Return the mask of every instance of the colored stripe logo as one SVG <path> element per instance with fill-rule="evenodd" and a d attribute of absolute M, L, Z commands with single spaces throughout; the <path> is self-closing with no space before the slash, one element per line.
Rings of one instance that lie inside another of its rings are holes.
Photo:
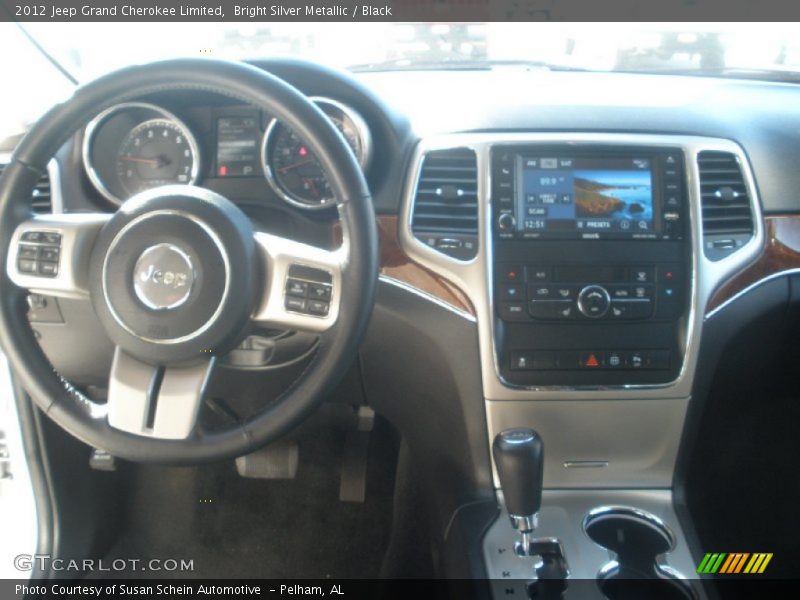
<path fill-rule="evenodd" d="M 773 553 L 706 553 L 703 559 L 697 568 L 697 573 L 702 574 L 763 574 L 767 566 L 773 557 Z"/>

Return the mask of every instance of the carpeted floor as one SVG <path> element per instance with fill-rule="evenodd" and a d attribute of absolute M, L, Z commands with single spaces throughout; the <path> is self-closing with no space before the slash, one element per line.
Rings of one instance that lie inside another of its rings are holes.
<path fill-rule="evenodd" d="M 157 576 L 228 578 L 264 577 L 269 578 L 369 578 L 378 576 L 390 534 L 392 515 L 392 498 L 397 449 L 392 431 L 379 421 L 371 437 L 366 500 L 365 504 L 339 502 L 339 469 L 348 420 L 328 415 L 309 422 L 300 433 L 300 465 L 295 480 L 260 480 L 240 478 L 232 461 L 198 468 L 131 467 L 127 510 L 122 533 L 106 559 L 123 558 L 181 558 L 193 560 L 194 571 L 189 573 L 148 573 Z M 115 574 L 136 577 L 148 574 L 132 572 Z"/>

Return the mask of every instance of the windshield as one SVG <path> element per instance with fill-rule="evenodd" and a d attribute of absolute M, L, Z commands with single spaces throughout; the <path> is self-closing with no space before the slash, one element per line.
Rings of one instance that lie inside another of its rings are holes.
<path fill-rule="evenodd" d="M 686 73 L 718 76 L 759 77 L 796 81 L 800 68 L 800 33 L 796 24 L 632 23 L 625 24 L 533 23 L 205 23 L 28 23 L 24 28 L 52 57 L 80 82 L 126 65 L 179 56 L 211 56 L 232 59 L 291 56 L 360 71 L 411 69 L 446 69 L 521 66 L 537 68 Z M 38 116 L 41 107 L 56 101 L 66 78 L 34 52 L 14 24 L 0 23 L 0 51 L 4 57 L 15 56 L 15 61 L 3 60 L 0 69 L 5 81 L 25 83 L 14 87 L 14 99 L 3 98 L 5 113 L 0 119 L 22 123 Z M 36 78 L 42 67 L 48 70 Z"/>

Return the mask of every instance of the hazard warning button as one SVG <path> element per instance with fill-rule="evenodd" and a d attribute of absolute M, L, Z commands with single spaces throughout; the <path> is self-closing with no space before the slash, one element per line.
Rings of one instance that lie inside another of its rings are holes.
<path fill-rule="evenodd" d="M 580 354 L 580 367 L 586 369 L 596 369 L 604 366 L 604 358 L 603 353 L 597 352 L 585 352 Z"/>

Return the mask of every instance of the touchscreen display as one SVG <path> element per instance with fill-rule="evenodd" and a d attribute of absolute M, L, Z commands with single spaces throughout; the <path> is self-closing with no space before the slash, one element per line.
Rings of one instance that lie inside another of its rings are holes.
<path fill-rule="evenodd" d="M 518 160 L 518 202 L 516 219 L 518 230 L 527 235 L 568 234 L 590 236 L 611 234 L 651 238 L 656 232 L 652 159 L 645 157 L 542 157 L 520 156 Z"/>

